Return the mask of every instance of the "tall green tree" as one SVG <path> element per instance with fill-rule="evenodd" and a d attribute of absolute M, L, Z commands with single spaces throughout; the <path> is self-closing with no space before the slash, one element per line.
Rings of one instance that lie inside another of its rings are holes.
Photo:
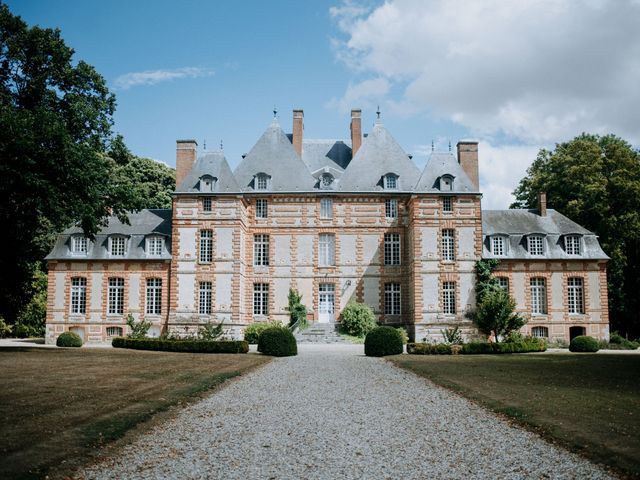
<path fill-rule="evenodd" d="M 136 191 L 136 197 L 142 198 L 141 207 L 153 209 L 160 208 L 172 208 L 172 194 L 175 189 L 175 170 L 165 164 L 151 159 L 133 156 L 129 162 L 123 168 L 123 172 L 133 184 Z"/>
<path fill-rule="evenodd" d="M 124 169 L 131 157 L 121 138 L 112 134 L 115 97 L 109 91 L 104 80 L 90 64 L 73 59 L 74 51 L 64 43 L 59 30 L 28 26 L 20 17 L 12 14 L 7 6 L 0 3 L 0 196 L 0 222 L 4 230 L 0 250 L 0 312 L 11 324 L 30 296 L 35 265 L 49 251 L 54 233 L 77 222 L 89 236 L 94 235 L 111 211 L 126 222 L 126 210 L 139 208 L 144 203 Z"/>
<path fill-rule="evenodd" d="M 630 144 L 614 135 L 599 136 L 584 133 L 570 141 L 556 145 L 554 151 L 542 149 L 514 192 L 517 200 L 511 208 L 536 208 L 536 193 L 547 191 L 548 205 L 599 235 L 599 240 L 604 250 L 612 259 L 608 264 L 608 286 L 611 327 L 635 337 L 640 335 L 640 154 Z"/>

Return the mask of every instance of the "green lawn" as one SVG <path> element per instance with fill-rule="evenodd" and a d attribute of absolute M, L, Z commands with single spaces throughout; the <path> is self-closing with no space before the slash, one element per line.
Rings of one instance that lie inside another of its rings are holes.
<path fill-rule="evenodd" d="M 640 475 L 640 354 L 516 354 L 509 355 L 420 356 L 408 355 L 389 357 L 399 366 L 413 371 L 511 418 L 545 436 L 559 442 L 570 449 L 634 477 Z"/>
<path fill-rule="evenodd" d="M 116 349 L 70 348 L 59 349 L 0 348 L 0 371 L 2 375 L 2 387 L 0 391 L 0 479 L 42 478 L 48 474 L 52 478 L 64 478 L 80 465 L 101 452 L 99 448 L 119 439 L 138 425 L 153 418 L 170 407 L 217 387 L 225 381 L 267 361 L 268 357 L 252 354 L 201 354 L 154 352 Z"/>

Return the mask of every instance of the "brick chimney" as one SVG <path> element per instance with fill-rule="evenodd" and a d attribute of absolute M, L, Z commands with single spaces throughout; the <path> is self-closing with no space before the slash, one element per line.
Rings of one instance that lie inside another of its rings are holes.
<path fill-rule="evenodd" d="M 351 122 L 350 126 L 352 147 L 352 157 L 355 156 L 360 147 L 362 143 L 361 115 L 361 109 L 351 109 Z"/>
<path fill-rule="evenodd" d="M 458 161 L 462 168 L 470 179 L 476 190 L 479 190 L 479 180 L 478 157 L 478 142 L 474 141 L 459 141 L 457 144 Z"/>
<path fill-rule="evenodd" d="M 539 215 L 544 218 L 547 214 L 547 205 L 546 192 L 539 192 L 537 197 L 538 201 L 538 205 Z"/>
<path fill-rule="evenodd" d="M 195 162 L 197 154 L 197 142 L 194 140 L 176 140 L 176 189 L 182 183 L 193 166 Z"/>
<path fill-rule="evenodd" d="M 302 147 L 304 127 L 303 118 L 304 120 L 304 114 L 302 109 L 293 109 L 293 127 L 292 142 L 294 149 L 299 156 L 303 155 L 302 154 Z"/>

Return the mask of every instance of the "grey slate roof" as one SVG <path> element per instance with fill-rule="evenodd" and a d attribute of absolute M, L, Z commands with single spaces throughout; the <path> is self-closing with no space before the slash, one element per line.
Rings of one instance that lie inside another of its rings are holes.
<path fill-rule="evenodd" d="M 176 189 L 176 193 L 190 193 L 199 191 L 199 185 L 200 177 L 207 174 L 218 179 L 212 193 L 239 193 L 241 190 L 222 151 L 207 151 L 200 156 L 181 184 Z"/>
<path fill-rule="evenodd" d="M 329 167 L 341 171 L 345 170 L 351 161 L 352 153 L 350 142 L 343 140 L 303 140 L 302 153 L 302 159 L 312 173 L 325 167 Z"/>
<path fill-rule="evenodd" d="M 420 177 L 415 186 L 415 192 L 439 192 L 439 179 L 444 175 L 450 175 L 454 177 L 453 188 L 449 193 L 479 193 L 478 189 L 474 186 L 469 178 L 459 163 L 455 155 L 451 152 L 433 152 L 430 156 Z"/>
<path fill-rule="evenodd" d="M 340 179 L 337 190 L 344 192 L 377 192 L 384 191 L 380 181 L 386 173 L 395 173 L 398 177 L 398 188 L 393 191 L 404 192 L 411 192 L 420 173 L 413 162 L 381 123 L 376 123 L 368 136 L 364 138 L 361 146 Z"/>
<path fill-rule="evenodd" d="M 172 209 L 146 209 L 136 213 L 128 213 L 130 225 L 123 224 L 115 217 L 109 217 L 107 226 L 103 227 L 92 242 L 88 240 L 88 250 L 86 255 L 71 254 L 71 236 L 76 235 L 82 235 L 82 229 L 75 226 L 67 229 L 58 235 L 56 243 L 53 249 L 45 259 L 50 260 L 118 260 L 127 259 L 150 260 L 170 260 Z M 124 257 L 110 257 L 108 250 L 108 238 L 112 235 L 124 235 L 128 238 L 126 252 Z M 165 236 L 164 249 L 162 256 L 149 257 L 146 252 L 146 237 L 150 235 Z"/>
<path fill-rule="evenodd" d="M 294 192 L 313 191 L 316 181 L 306 165 L 295 151 L 290 140 L 283 131 L 275 119 L 254 146 L 234 171 L 235 178 L 243 192 L 255 192 L 253 185 L 254 176 L 259 173 L 265 173 L 270 176 L 270 185 L 269 192 Z"/>
<path fill-rule="evenodd" d="M 482 210 L 483 246 L 482 258 L 522 259 L 609 259 L 600 246 L 596 235 L 553 209 L 547 209 L 547 215 L 543 217 L 539 215 L 537 210 L 510 209 L 512 210 Z M 531 234 L 541 234 L 545 236 L 544 251 L 544 256 L 530 255 L 527 249 L 527 236 Z M 582 237 L 581 255 L 570 255 L 566 253 L 564 246 L 564 236 L 571 234 L 578 235 Z M 494 256 L 490 250 L 490 239 L 491 235 L 502 235 L 508 237 L 506 254 L 502 256 Z"/>

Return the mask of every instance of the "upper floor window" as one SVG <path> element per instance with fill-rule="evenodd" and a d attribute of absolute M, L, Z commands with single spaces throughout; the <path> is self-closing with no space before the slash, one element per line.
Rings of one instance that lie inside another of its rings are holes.
<path fill-rule="evenodd" d="M 401 265 L 400 246 L 400 235 L 397 233 L 388 233 L 384 235 L 384 265 Z"/>
<path fill-rule="evenodd" d="M 384 189 L 388 189 L 390 190 L 397 189 L 398 180 L 398 176 L 394 174 L 390 173 L 384 176 L 383 183 Z"/>
<path fill-rule="evenodd" d="M 455 282 L 445 281 L 442 288 L 443 300 L 443 313 L 448 314 L 456 314 L 456 299 Z"/>
<path fill-rule="evenodd" d="M 254 266 L 269 266 L 269 235 L 259 234 L 254 236 Z"/>
<path fill-rule="evenodd" d="M 572 277 L 568 279 L 568 309 L 570 314 L 584 314 L 584 290 L 583 279 L 579 277 Z"/>
<path fill-rule="evenodd" d="M 455 260 L 455 233 L 453 229 L 444 229 L 442 232 L 442 259 L 445 261 L 451 261 Z"/>
<path fill-rule="evenodd" d="M 202 208 L 204 212 L 211 212 L 212 210 L 212 200 L 210 197 L 206 197 L 202 199 Z"/>
<path fill-rule="evenodd" d="M 530 282 L 531 302 L 532 314 L 547 314 L 547 302 L 546 283 L 545 278 L 531 278 Z"/>
<path fill-rule="evenodd" d="M 321 177 L 320 178 L 320 188 L 323 189 L 330 189 L 333 187 L 334 177 L 329 173 L 323 173 Z"/>
<path fill-rule="evenodd" d="M 257 199 L 256 202 L 256 218 L 267 218 L 268 212 L 268 204 L 266 199 Z"/>
<path fill-rule="evenodd" d="M 86 314 L 86 295 L 87 281 L 85 277 L 73 277 L 71 284 L 71 314 Z"/>
<path fill-rule="evenodd" d="M 255 189 L 258 190 L 267 190 L 269 186 L 269 176 L 264 173 L 260 173 L 255 176 Z"/>
<path fill-rule="evenodd" d="M 440 177 L 440 190 L 443 191 L 452 191 L 453 189 L 453 184 L 454 180 L 453 176 L 446 174 Z"/>
<path fill-rule="evenodd" d="M 201 192 L 211 192 L 214 190 L 215 184 L 217 179 L 216 178 L 209 175 L 202 175 L 204 176 L 200 177 L 199 188 Z"/>
<path fill-rule="evenodd" d="M 564 237 L 565 249 L 566 253 L 570 255 L 581 255 L 581 241 L 580 236 L 576 235 L 568 235 Z"/>
<path fill-rule="evenodd" d="M 389 219 L 394 219 L 398 217 L 398 203 L 396 199 L 389 199 L 385 200 L 385 217 Z"/>
<path fill-rule="evenodd" d="M 443 211 L 448 213 L 453 212 L 453 198 L 448 196 L 442 197 Z"/>
<path fill-rule="evenodd" d="M 493 255 L 498 256 L 502 256 L 506 255 L 506 246 L 505 237 L 501 236 L 490 236 L 491 247 L 491 251 Z"/>
<path fill-rule="evenodd" d="M 79 255 L 86 255 L 88 250 L 88 241 L 87 237 L 80 235 L 75 235 L 71 237 L 71 253 Z"/>
<path fill-rule="evenodd" d="M 208 263 L 212 262 L 213 258 L 213 230 L 200 230 L 200 242 L 199 261 L 202 263 Z"/>
<path fill-rule="evenodd" d="M 320 219 L 331 219 L 333 216 L 333 202 L 331 198 L 322 198 L 320 201 Z"/>
<path fill-rule="evenodd" d="M 539 256 L 544 255 L 544 237 L 540 235 L 529 235 L 527 238 L 527 248 L 530 255 L 535 255 Z"/>
<path fill-rule="evenodd" d="M 319 266 L 335 266 L 335 235 L 331 234 L 320 234 L 319 239 Z"/>
<path fill-rule="evenodd" d="M 146 238 L 147 256 L 160 256 L 163 254 L 164 244 L 164 238 L 156 236 Z"/>
<path fill-rule="evenodd" d="M 126 250 L 126 238 L 123 236 L 113 236 L 109 238 L 109 255 L 116 257 L 120 257 L 125 256 Z"/>

